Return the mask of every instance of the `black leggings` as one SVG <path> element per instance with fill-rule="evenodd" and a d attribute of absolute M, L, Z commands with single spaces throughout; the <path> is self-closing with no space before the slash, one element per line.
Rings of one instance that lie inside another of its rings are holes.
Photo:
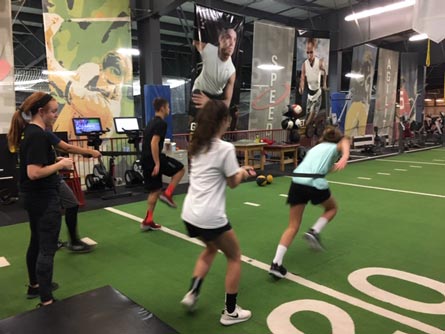
<path fill-rule="evenodd" d="M 28 271 L 29 281 L 31 285 L 39 284 L 39 289 L 41 301 L 45 302 L 53 299 L 51 288 L 52 281 L 54 256 L 57 249 L 57 245 L 61 224 L 61 220 L 60 201 L 58 192 L 55 188 L 54 190 L 48 190 L 44 192 L 24 193 L 24 204 L 29 216 L 31 235 L 26 257 Z"/>

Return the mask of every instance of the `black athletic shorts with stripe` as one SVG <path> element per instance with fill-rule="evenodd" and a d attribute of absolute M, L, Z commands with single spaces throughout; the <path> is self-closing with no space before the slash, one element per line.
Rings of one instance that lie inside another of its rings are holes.
<path fill-rule="evenodd" d="M 206 242 L 209 242 L 214 240 L 227 231 L 231 230 L 232 228 L 230 222 L 229 222 L 225 225 L 221 227 L 213 229 L 209 229 L 201 228 L 184 221 L 187 231 L 189 236 L 193 238 L 198 238 Z"/>
<path fill-rule="evenodd" d="M 307 204 L 310 200 L 313 205 L 317 205 L 322 203 L 330 198 L 331 194 L 330 189 L 325 189 L 321 190 L 314 187 L 299 184 L 292 182 L 288 194 L 287 203 L 291 205 L 303 204 Z"/>
<path fill-rule="evenodd" d="M 179 161 L 162 153 L 161 152 L 160 159 L 160 169 L 159 173 L 155 176 L 151 175 L 154 168 L 154 162 L 142 162 L 145 189 L 149 191 L 156 191 L 162 189 L 163 184 L 162 181 L 162 175 L 165 175 L 171 177 L 177 173 L 184 168 L 184 165 Z"/>

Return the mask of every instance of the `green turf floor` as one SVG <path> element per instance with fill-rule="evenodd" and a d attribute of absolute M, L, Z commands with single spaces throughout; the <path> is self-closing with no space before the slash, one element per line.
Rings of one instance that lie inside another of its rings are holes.
<path fill-rule="evenodd" d="M 445 233 L 445 148 L 349 165 L 344 171 L 329 176 L 331 190 L 339 204 L 339 214 L 323 231 L 322 238 L 327 252 L 310 251 L 301 236 L 313 223 L 321 212 L 319 207 L 307 206 L 300 233 L 286 254 L 284 263 L 290 272 L 289 279 L 274 280 L 267 273 L 280 236 L 287 224 L 288 212 L 285 200 L 290 181 L 289 177 L 275 177 L 273 183 L 261 188 L 254 182 L 245 183 L 233 190 L 227 189 L 227 212 L 240 241 L 244 261 L 238 302 L 241 306 L 252 310 L 254 316 L 248 322 L 225 328 L 219 324 L 219 316 L 224 303 L 224 283 L 225 261 L 222 255 L 218 256 L 211 271 L 203 284 L 197 311 L 191 315 L 184 312 L 178 303 L 188 289 L 192 268 L 202 247 L 169 233 L 173 231 L 186 234 L 179 212 L 185 195 L 175 196 L 180 209 L 174 210 L 159 203 L 155 215 L 156 221 L 170 230 L 144 233 L 139 231 L 138 222 L 123 215 L 127 213 L 139 219 L 145 215 L 146 203 L 140 202 L 118 206 L 114 212 L 105 209 L 85 212 L 80 215 L 81 232 L 99 243 L 95 251 L 89 254 L 72 254 L 65 250 L 57 252 L 54 278 L 61 286 L 55 295 L 59 300 L 105 285 L 111 285 L 158 316 L 181 333 L 275 333 L 394 334 L 445 333 L 445 245 L 443 241 Z M 37 302 L 24 299 L 26 279 L 25 254 L 29 232 L 27 223 L 0 228 L 0 257 L 5 256 L 11 265 L 0 269 L 0 319 L 33 309 Z M 260 206 L 245 205 L 247 201 Z"/>

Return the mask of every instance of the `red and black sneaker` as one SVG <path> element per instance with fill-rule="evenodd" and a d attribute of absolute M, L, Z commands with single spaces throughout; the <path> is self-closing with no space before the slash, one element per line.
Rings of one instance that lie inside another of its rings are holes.
<path fill-rule="evenodd" d="M 161 229 L 161 225 L 155 223 L 154 221 L 148 222 L 145 220 L 143 220 L 140 225 L 141 230 L 144 231 L 155 230 L 159 230 Z"/>
<path fill-rule="evenodd" d="M 173 208 L 177 208 L 177 206 L 175 202 L 173 200 L 172 196 L 168 196 L 164 191 L 160 196 L 160 200 L 165 203 L 169 206 Z"/>

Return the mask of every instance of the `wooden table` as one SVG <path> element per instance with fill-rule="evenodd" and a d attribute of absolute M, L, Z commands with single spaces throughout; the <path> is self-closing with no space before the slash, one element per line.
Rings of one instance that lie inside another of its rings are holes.
<path fill-rule="evenodd" d="M 285 170 L 285 164 L 293 163 L 295 168 L 297 166 L 298 148 L 301 144 L 271 144 L 273 145 L 268 145 L 264 147 L 265 154 L 269 152 L 273 154 L 278 153 L 280 158 L 273 158 L 267 160 L 269 161 L 278 161 L 280 164 L 280 170 L 283 171 Z M 293 153 L 291 157 L 286 157 L 286 153 L 290 153 L 289 152 Z"/>
<path fill-rule="evenodd" d="M 259 168 L 260 170 L 264 170 L 265 159 L 264 152 L 263 148 L 268 144 L 259 142 L 261 143 L 246 141 L 238 141 L 233 143 L 237 151 L 243 152 L 244 156 L 244 165 L 249 165 L 249 160 L 253 160 L 253 164 L 250 165 L 254 168 Z M 260 159 L 254 157 L 256 151 L 260 155 Z M 260 163 L 255 163 L 258 159 Z"/>

